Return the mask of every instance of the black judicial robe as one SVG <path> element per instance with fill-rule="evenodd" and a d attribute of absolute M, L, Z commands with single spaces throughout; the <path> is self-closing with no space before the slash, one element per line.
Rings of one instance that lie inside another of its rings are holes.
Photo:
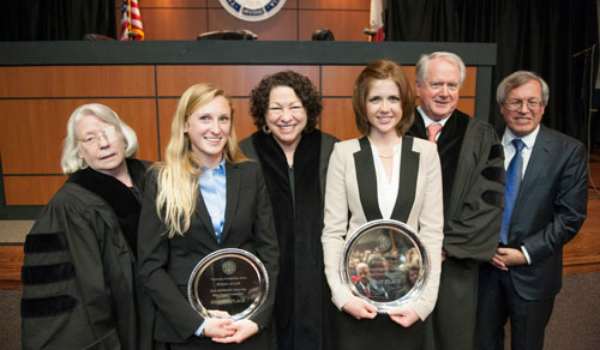
<path fill-rule="evenodd" d="M 490 124 L 481 121 L 455 110 L 443 127 L 442 132 L 437 141 L 439 155 L 442 167 L 444 214 L 444 239 L 443 248 L 448 257 L 443 265 L 437 304 L 432 315 L 433 330 L 425 337 L 436 344 L 428 344 L 426 349 L 457 349 L 470 348 L 474 332 L 479 264 L 490 260 L 497 249 L 504 202 L 504 186 L 505 178 L 503 149 L 495 131 Z M 407 134 L 427 140 L 427 134 L 421 114 L 415 110 L 415 120 Z"/>
<path fill-rule="evenodd" d="M 140 333 L 148 324 L 143 322 L 150 319 L 144 315 L 139 315 L 139 304 L 149 301 L 141 292 L 138 284 L 135 251 L 135 240 L 140 209 L 139 197 L 130 189 L 114 178 L 88 168 L 72 174 L 39 215 L 25 242 L 25 257 L 22 271 L 23 283 L 23 299 L 21 304 L 23 349 L 152 349 L 151 338 Z M 134 160 L 127 160 L 130 176 L 138 191 L 142 193 L 147 163 Z"/>
<path fill-rule="evenodd" d="M 329 329 L 331 321 L 330 316 L 332 312 L 337 312 L 330 301 L 330 292 L 325 280 L 321 239 L 323 224 L 324 193 L 326 173 L 333 146 L 337 139 L 328 134 L 316 130 L 312 132 L 303 134 L 294 155 L 293 177 L 294 181 L 294 194 L 290 185 L 289 169 L 285 155 L 271 134 L 256 132 L 239 144 L 246 156 L 261 162 L 273 208 L 280 249 L 280 270 L 275 305 L 275 318 L 279 350 L 328 349 L 331 335 Z"/>

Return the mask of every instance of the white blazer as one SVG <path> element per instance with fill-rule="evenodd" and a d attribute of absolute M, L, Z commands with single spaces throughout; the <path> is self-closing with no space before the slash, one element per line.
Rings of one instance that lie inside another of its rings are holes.
<path fill-rule="evenodd" d="M 377 197 L 377 180 L 371 147 L 367 137 L 340 142 L 336 144 L 330 160 L 326 181 L 324 227 L 322 238 L 324 256 L 325 272 L 332 294 L 333 303 L 340 309 L 351 299 L 352 295 L 349 289 L 342 284 L 339 269 L 339 264 L 345 240 L 359 227 L 369 221 L 381 218 Z M 400 165 L 399 191 L 391 218 L 407 223 L 417 232 L 430 258 L 431 266 L 431 274 L 420 297 L 409 305 L 423 321 L 432 311 L 436 303 L 441 269 L 441 257 L 443 237 L 443 201 L 441 167 L 436 144 L 428 141 L 403 135 Z"/>

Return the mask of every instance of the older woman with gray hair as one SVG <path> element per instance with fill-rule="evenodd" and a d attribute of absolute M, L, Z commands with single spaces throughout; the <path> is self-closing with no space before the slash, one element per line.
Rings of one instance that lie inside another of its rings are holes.
<path fill-rule="evenodd" d="M 138 295 L 136 259 L 136 240 L 143 180 L 147 163 L 133 159 L 138 149 L 136 133 L 121 120 L 113 110 L 101 104 L 87 104 L 79 107 L 72 114 L 68 122 L 61 163 L 63 171 L 69 177 L 39 215 L 25 242 L 25 259 L 22 271 L 23 295 L 21 310 L 23 321 L 23 349 L 59 348 L 64 349 L 147 349 L 152 347 L 139 338 L 139 330 L 145 328 L 139 323 L 138 306 L 144 299 Z"/>

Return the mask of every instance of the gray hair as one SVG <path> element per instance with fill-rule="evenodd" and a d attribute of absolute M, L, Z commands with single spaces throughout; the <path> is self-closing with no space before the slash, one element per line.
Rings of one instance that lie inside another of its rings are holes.
<path fill-rule="evenodd" d="M 532 80 L 536 81 L 540 84 L 542 92 L 541 100 L 542 106 L 546 106 L 548 102 L 549 98 L 549 88 L 547 84 L 541 77 L 534 73 L 529 71 L 517 71 L 508 76 L 502 80 L 497 89 L 496 97 L 497 103 L 501 106 L 505 103 L 508 95 L 511 91 L 527 83 Z"/>
<path fill-rule="evenodd" d="M 71 115 L 67 124 L 67 135 L 63 142 L 63 150 L 61 160 L 61 166 L 64 174 L 71 174 L 79 170 L 87 168 L 88 166 L 84 159 L 78 156 L 79 144 L 77 132 L 78 125 L 81 119 L 86 116 L 95 116 L 107 123 L 115 127 L 117 134 L 125 143 L 125 156 L 128 158 L 136 156 L 138 148 L 138 143 L 135 131 L 120 119 L 116 112 L 104 105 L 96 103 L 81 105 Z"/>
<path fill-rule="evenodd" d="M 426 54 L 422 55 L 418 62 L 416 66 L 416 80 L 418 84 L 423 84 L 426 79 L 428 67 L 431 60 L 438 58 L 440 58 L 455 64 L 459 68 L 460 76 L 460 85 L 462 85 L 466 75 L 466 68 L 464 63 L 462 59 L 457 55 L 450 52 L 438 51 L 430 54 Z"/>

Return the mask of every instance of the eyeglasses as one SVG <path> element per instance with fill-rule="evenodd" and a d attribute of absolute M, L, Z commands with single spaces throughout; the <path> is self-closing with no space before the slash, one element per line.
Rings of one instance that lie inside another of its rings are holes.
<path fill-rule="evenodd" d="M 522 100 L 511 100 L 513 101 L 509 101 L 505 102 L 505 105 L 508 110 L 513 111 L 517 111 L 521 109 L 523 105 L 523 103 L 526 103 L 527 108 L 531 110 L 536 110 L 542 107 L 542 102 L 537 100 L 530 100 L 526 101 Z"/>
<path fill-rule="evenodd" d="M 285 112 L 287 109 L 291 115 L 295 117 L 300 115 L 303 111 L 304 107 L 299 105 L 295 105 L 290 107 L 276 106 L 272 106 L 268 108 L 268 113 L 273 116 L 278 117 L 282 116 Z"/>
<path fill-rule="evenodd" d="M 97 146 L 100 142 L 103 137 L 106 140 L 107 144 L 111 144 L 118 138 L 114 132 L 115 131 L 109 131 L 103 130 L 105 131 L 100 131 L 94 134 L 90 133 L 85 135 L 84 138 L 77 140 L 87 146 Z"/>

